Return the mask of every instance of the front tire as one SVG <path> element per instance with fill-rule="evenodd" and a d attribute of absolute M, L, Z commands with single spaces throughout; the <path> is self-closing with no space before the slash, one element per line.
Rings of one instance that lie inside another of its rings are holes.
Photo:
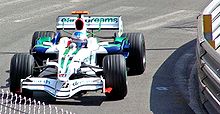
<path fill-rule="evenodd" d="M 24 79 L 29 76 L 33 74 L 34 60 L 33 56 L 29 54 L 25 54 L 19 53 L 20 54 L 16 54 L 12 57 L 10 67 L 10 91 L 13 93 L 20 94 L 21 90 L 19 89 L 21 89 L 20 84 L 21 79 Z M 32 95 L 30 91 L 24 89 L 21 94 L 25 96 L 31 97 Z"/>
<path fill-rule="evenodd" d="M 127 94 L 127 75 L 126 64 L 124 56 L 120 55 L 108 55 L 104 57 L 103 62 L 103 68 L 104 76 L 106 83 L 106 88 L 112 87 L 112 91 L 110 93 L 106 93 L 106 96 L 110 99 L 123 99 Z"/>

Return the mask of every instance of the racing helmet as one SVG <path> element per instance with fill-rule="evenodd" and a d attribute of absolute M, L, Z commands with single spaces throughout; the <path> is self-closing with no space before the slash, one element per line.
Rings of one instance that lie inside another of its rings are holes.
<path fill-rule="evenodd" d="M 72 40 L 77 46 L 78 47 L 86 47 L 87 45 L 87 38 L 86 33 L 85 33 L 81 31 L 77 31 L 73 33 Z"/>
<path fill-rule="evenodd" d="M 87 45 L 87 41 L 86 28 L 85 23 L 84 25 L 85 22 L 83 18 L 79 18 L 75 21 L 75 25 L 76 31 L 75 30 L 72 36 L 73 43 L 74 41 L 78 47 L 81 46 L 79 47 L 83 46 L 86 46 Z"/>
<path fill-rule="evenodd" d="M 72 39 L 77 40 L 82 40 L 87 39 L 86 33 L 82 31 L 75 31 L 73 34 Z"/>

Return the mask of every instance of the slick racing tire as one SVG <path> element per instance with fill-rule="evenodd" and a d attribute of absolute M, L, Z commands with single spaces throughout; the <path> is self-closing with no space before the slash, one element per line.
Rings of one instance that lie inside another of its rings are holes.
<path fill-rule="evenodd" d="M 20 91 L 21 87 L 21 84 L 20 83 L 21 79 L 24 79 L 29 76 L 33 74 L 34 60 L 33 56 L 29 54 L 25 54 L 19 53 L 21 54 L 16 54 L 12 57 L 10 67 L 10 90 L 13 94 L 14 93 L 20 94 L 21 90 Z M 21 94 L 28 97 L 32 97 L 32 92 L 28 90 L 24 89 L 23 89 Z"/>
<path fill-rule="evenodd" d="M 122 99 L 127 95 L 127 73 L 126 64 L 124 56 L 117 54 L 119 55 L 108 55 L 103 58 L 103 71 L 104 75 L 105 83 L 106 88 L 112 88 L 112 89 L 108 94 L 107 92 L 105 93 L 107 97 L 108 98 L 113 100 L 117 100 Z"/>
<path fill-rule="evenodd" d="M 54 38 L 56 34 L 54 31 L 38 31 L 34 32 L 32 39 L 31 48 L 32 49 L 36 44 L 36 40 L 41 37 L 49 37 Z"/>
<path fill-rule="evenodd" d="M 127 67 L 129 67 L 129 74 L 135 75 L 139 75 L 143 73 L 145 71 L 146 65 L 146 59 L 145 44 L 144 35 L 141 33 L 124 33 L 123 32 L 122 37 L 124 37 L 128 38 L 130 45 L 129 51 L 129 55 L 126 62 L 127 62 Z"/>

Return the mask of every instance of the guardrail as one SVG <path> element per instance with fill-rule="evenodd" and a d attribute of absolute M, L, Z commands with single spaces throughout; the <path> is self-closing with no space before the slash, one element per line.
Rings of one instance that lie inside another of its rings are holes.
<path fill-rule="evenodd" d="M 198 70 L 198 74 L 200 87 L 200 97 L 202 102 L 207 109 L 208 112 L 211 113 L 210 111 L 205 104 L 208 102 L 210 103 L 212 107 L 212 108 L 211 112 L 213 109 L 214 111 L 220 113 L 220 50 L 220 20 L 220 0 L 213 0 L 205 9 L 202 14 L 198 17 L 198 21 L 197 42 L 197 59 L 198 67 L 197 65 Z"/>
<path fill-rule="evenodd" d="M 3 91 L 3 88 L 0 93 L 0 114 L 76 114 L 63 109 L 59 109 L 59 108 L 55 106 L 47 105 L 43 102 L 34 100 L 35 99 L 27 99 L 26 97 L 22 97 L 21 95 L 14 94 L 7 91 Z"/>

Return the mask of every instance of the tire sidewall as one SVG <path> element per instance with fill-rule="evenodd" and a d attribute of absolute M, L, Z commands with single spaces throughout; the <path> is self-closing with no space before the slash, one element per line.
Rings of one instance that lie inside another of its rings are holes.
<path fill-rule="evenodd" d="M 16 90 L 19 89 L 20 89 L 20 83 L 21 79 L 24 79 L 29 76 L 33 74 L 34 60 L 33 56 L 29 54 L 25 54 L 19 53 L 20 54 L 16 54 L 12 57 L 10 67 L 10 90 L 11 92 L 16 93 Z"/>
<path fill-rule="evenodd" d="M 127 66 L 128 66 L 130 70 L 129 69 L 129 74 L 135 75 L 139 75 L 143 73 L 145 71 L 146 65 L 146 57 L 145 44 L 144 35 L 141 33 L 125 33 L 121 36 L 126 37 L 129 39 L 130 46 L 129 55 L 126 62 L 127 62 Z"/>

